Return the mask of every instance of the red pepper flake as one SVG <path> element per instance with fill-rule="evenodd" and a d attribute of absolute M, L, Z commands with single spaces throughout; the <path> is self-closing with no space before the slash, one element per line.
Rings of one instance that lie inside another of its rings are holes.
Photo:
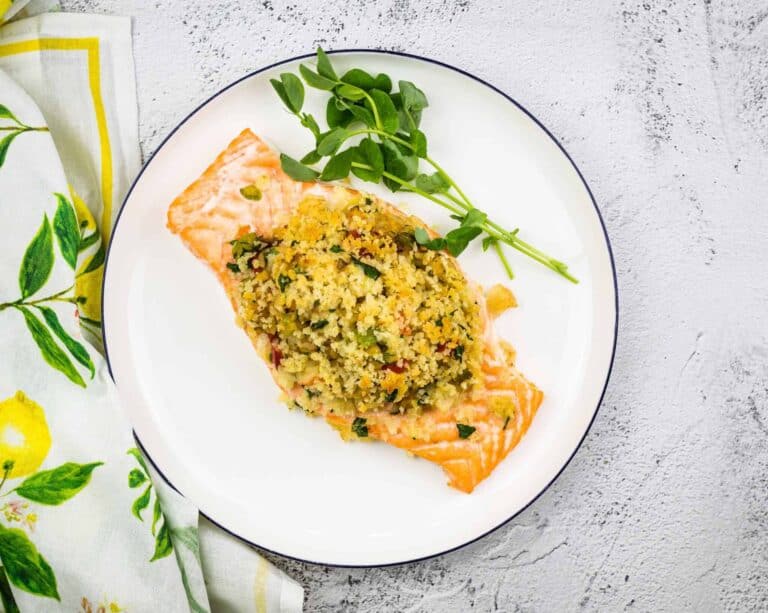
<path fill-rule="evenodd" d="M 407 368 L 408 364 L 408 360 L 400 360 L 400 361 L 382 365 L 382 370 L 387 370 L 399 374 L 403 373 Z"/>
<path fill-rule="evenodd" d="M 277 343 L 277 338 L 274 334 L 269 336 L 271 347 L 271 361 L 275 368 L 279 368 L 280 365 L 284 356 Z"/>
<path fill-rule="evenodd" d="M 444 343 L 439 343 L 436 348 L 437 352 L 439 352 L 441 353 L 446 351 L 447 349 L 447 345 Z"/>

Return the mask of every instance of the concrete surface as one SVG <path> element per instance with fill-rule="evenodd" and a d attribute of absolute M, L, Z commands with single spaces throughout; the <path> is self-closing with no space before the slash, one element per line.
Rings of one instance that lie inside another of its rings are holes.
<path fill-rule="evenodd" d="M 143 151 L 145 157 L 196 103 L 251 69 L 316 47 L 380 47 L 409 51 L 448 61 L 495 83 L 521 101 L 561 139 L 587 178 L 603 213 L 614 248 L 620 284 L 621 326 L 614 372 L 602 409 L 585 444 L 557 483 L 515 521 L 471 547 L 437 559 L 392 569 L 352 570 L 318 567 L 270 557 L 307 588 L 307 611 L 514 611 L 608 610 L 669 611 L 768 610 L 768 74 L 768 0 L 525 1 L 435 0 L 327 0 L 320 2 L 165 0 L 150 1 L 64 0 L 66 10 L 131 15 L 135 20 L 135 49 Z"/>

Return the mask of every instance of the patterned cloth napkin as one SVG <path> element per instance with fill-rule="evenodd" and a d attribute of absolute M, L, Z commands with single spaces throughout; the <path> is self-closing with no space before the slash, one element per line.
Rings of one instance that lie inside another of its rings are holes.
<path fill-rule="evenodd" d="M 137 448 L 102 356 L 100 334 L 101 283 L 105 250 L 120 203 L 140 165 L 130 28 L 128 19 L 62 14 L 45 14 L 0 25 L 0 348 L 0 602 L 8 612 L 62 610 L 87 612 L 142 611 L 301 611 L 303 590 L 251 549 L 198 518 L 197 509 L 159 478 Z M 8 8 L 21 17 L 35 4 L 0 0 L 0 23 Z"/>

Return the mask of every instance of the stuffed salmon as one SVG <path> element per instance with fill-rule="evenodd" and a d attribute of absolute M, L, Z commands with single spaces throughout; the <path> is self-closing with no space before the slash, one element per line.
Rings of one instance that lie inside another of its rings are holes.
<path fill-rule="evenodd" d="M 452 487 L 470 493 L 506 456 L 526 432 L 542 400 L 542 392 L 516 369 L 512 347 L 495 337 L 491 318 L 514 301 L 509 290 L 497 290 L 486 297 L 480 287 L 466 278 L 455 259 L 445 252 L 426 249 L 414 240 L 415 228 L 426 228 L 420 220 L 371 195 L 341 185 L 294 181 L 281 170 L 278 155 L 251 131 L 246 129 L 218 156 L 211 166 L 168 207 L 168 224 L 193 254 L 207 263 L 220 280 L 236 312 L 237 320 L 269 367 L 289 406 L 324 418 L 346 440 L 380 440 L 442 466 Z"/>

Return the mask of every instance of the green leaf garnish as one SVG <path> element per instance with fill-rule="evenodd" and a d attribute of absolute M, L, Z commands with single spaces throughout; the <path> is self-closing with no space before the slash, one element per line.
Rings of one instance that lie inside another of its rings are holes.
<path fill-rule="evenodd" d="M 463 252 L 471 241 L 482 233 L 482 228 L 475 226 L 462 226 L 449 232 L 445 237 L 446 249 L 452 256 L 456 257 Z"/>
<path fill-rule="evenodd" d="M 372 139 L 367 137 L 360 142 L 354 150 L 353 158 L 352 173 L 364 180 L 372 182 L 378 182 L 381 178 L 384 168 L 384 159 L 379 145 Z"/>
<path fill-rule="evenodd" d="M 324 319 L 311 323 L 310 326 L 311 330 L 319 330 L 323 328 L 329 324 L 328 320 Z"/>
<path fill-rule="evenodd" d="M 409 141 L 416 155 L 421 158 L 427 158 L 427 142 L 426 135 L 421 131 L 417 129 L 413 129 L 411 132 Z M 449 185 L 438 171 L 434 175 L 438 175 L 446 185 L 446 190 Z M 437 191 L 445 191 L 443 190 L 434 190 Z"/>
<path fill-rule="evenodd" d="M 376 126 L 375 118 L 370 110 L 364 106 L 361 106 L 357 104 L 348 104 L 343 101 L 341 101 L 346 107 L 356 120 L 362 123 L 369 128 L 375 128 Z"/>
<path fill-rule="evenodd" d="M 446 192 L 450 186 L 439 171 L 432 174 L 419 174 L 414 181 L 417 188 L 429 194 Z"/>
<path fill-rule="evenodd" d="M 347 127 L 354 118 L 353 114 L 343 106 L 341 109 L 337 103 L 338 99 L 332 97 L 328 99 L 326 107 L 326 122 L 330 128 L 341 127 Z"/>
<path fill-rule="evenodd" d="M 333 89 L 337 83 L 335 80 L 329 79 L 313 71 L 302 63 L 299 68 L 301 75 L 309 86 L 317 89 L 329 91 Z"/>
<path fill-rule="evenodd" d="M 368 73 L 362 69 L 354 68 L 345 73 L 340 80 L 344 83 L 357 87 L 364 90 L 372 90 L 375 86 L 375 79 Z"/>
<path fill-rule="evenodd" d="M 306 182 L 313 181 L 318 178 L 318 173 L 314 170 L 294 159 L 284 154 L 280 155 L 281 166 L 283 171 L 294 180 Z"/>
<path fill-rule="evenodd" d="M 381 73 L 375 77 L 373 87 L 386 93 L 390 93 L 392 86 L 392 80 L 387 74 Z"/>
<path fill-rule="evenodd" d="M 418 171 L 418 159 L 415 155 L 409 154 L 404 154 L 398 145 L 389 140 L 384 140 L 382 146 L 385 164 L 385 169 L 390 173 L 406 182 L 412 180 L 416 175 Z"/>
<path fill-rule="evenodd" d="M 354 433 L 360 438 L 364 438 L 368 436 L 368 431 L 367 422 L 366 418 L 356 417 L 353 422 L 351 428 Z"/>
<path fill-rule="evenodd" d="M 346 150 L 337 154 L 330 158 L 320 175 L 320 180 L 327 181 L 338 180 L 347 177 L 350 172 L 353 156 L 353 150 Z"/>
<path fill-rule="evenodd" d="M 314 164 L 318 162 L 322 159 L 322 155 L 318 154 L 316 150 L 313 150 L 308 153 L 300 160 L 301 164 L 308 165 Z"/>
<path fill-rule="evenodd" d="M 341 253 L 343 250 L 341 246 L 339 245 L 334 245 L 330 247 L 330 251 L 334 253 Z"/>
<path fill-rule="evenodd" d="M 428 249 L 437 251 L 440 250 L 445 249 L 446 243 L 445 239 L 441 238 L 442 237 L 431 238 L 428 232 L 423 228 L 419 227 L 414 230 L 414 238 L 418 244 L 427 248 Z"/>
<path fill-rule="evenodd" d="M 338 80 L 337 75 L 326 53 L 320 48 L 317 49 L 317 70 L 320 75 L 332 80 Z"/>
<path fill-rule="evenodd" d="M 320 130 L 319 126 L 314 118 L 311 114 L 303 114 L 300 121 L 302 125 L 310 130 L 316 138 L 320 135 Z"/>
<path fill-rule="evenodd" d="M 464 354 L 464 348 L 462 345 L 458 345 L 453 349 L 452 354 L 455 359 L 460 360 Z"/>
<path fill-rule="evenodd" d="M 355 86 L 347 84 L 343 84 L 335 89 L 336 94 L 351 101 L 355 102 L 364 99 L 367 95 L 365 90 Z"/>
<path fill-rule="evenodd" d="M 445 170 L 429 154 L 426 135 L 419 128 L 423 112 L 429 105 L 427 95 L 413 83 L 405 80 L 398 81 L 398 91 L 392 91 L 392 78 L 382 73 L 375 76 L 358 66 L 347 71 L 339 78 L 326 53 L 318 47 L 316 68 L 302 64 L 298 71 L 310 87 L 329 92 L 325 112 L 328 131 L 323 132 L 313 116 L 300 112 L 304 102 L 304 89 L 300 78 L 285 72 L 270 82 L 283 103 L 314 136 L 316 148 L 305 155 L 300 162 L 283 154 L 280 165 L 290 177 L 298 181 L 334 180 L 348 177 L 350 172 L 363 181 L 382 183 L 393 192 L 405 191 L 417 194 L 448 210 L 461 225 L 441 237 L 432 238 L 422 229 L 417 229 L 413 235 L 421 246 L 434 250 L 445 250 L 455 257 L 461 254 L 473 240 L 482 235 L 483 251 L 493 246 L 509 277 L 514 278 L 501 245 L 510 246 L 573 282 L 578 282 L 568 271 L 567 266 L 519 238 L 517 229 L 510 231 L 488 219 L 486 214 L 477 208 Z M 331 156 L 321 174 L 307 165 L 319 163 L 325 156 Z M 359 135 L 364 138 L 357 144 L 348 144 L 348 139 Z M 431 166 L 431 171 L 420 168 L 422 163 Z M 369 270 L 369 276 L 376 278 Z"/>
<path fill-rule="evenodd" d="M 381 123 L 382 129 L 389 134 L 393 134 L 398 131 L 399 123 L 397 111 L 389 95 L 381 90 L 375 89 L 370 89 L 369 95 L 377 109 Z M 372 108 L 371 103 L 366 99 L 366 107 Z"/>
<path fill-rule="evenodd" d="M 381 272 L 373 266 L 369 265 L 354 257 L 351 258 L 354 264 L 361 268 L 365 275 L 370 278 L 374 280 L 378 279 L 381 275 Z"/>
<path fill-rule="evenodd" d="M 457 423 L 458 434 L 461 439 L 466 439 L 470 437 L 476 430 L 476 428 L 472 426 Z"/>
<path fill-rule="evenodd" d="M 238 273 L 240 272 L 240 268 L 239 267 L 236 263 L 232 262 L 227 262 L 226 265 L 227 269 L 234 273 Z"/>
<path fill-rule="evenodd" d="M 461 226 L 468 227 L 482 227 L 482 225 L 486 223 L 487 219 L 487 214 L 477 209 L 473 208 L 467 212 L 461 221 Z"/>
<path fill-rule="evenodd" d="M 284 292 L 288 285 L 292 282 L 291 278 L 281 273 L 278 278 L 278 285 L 281 292 Z"/>
<path fill-rule="evenodd" d="M 291 73 L 282 73 L 279 80 L 271 78 L 270 82 L 280 98 L 288 109 L 294 113 L 300 113 L 304 100 L 304 89 L 300 79 Z"/>
<path fill-rule="evenodd" d="M 349 136 L 349 132 L 345 129 L 340 127 L 336 127 L 331 130 L 322 137 L 317 146 L 317 153 L 323 156 L 331 155 L 337 151 L 341 145 Z"/>

